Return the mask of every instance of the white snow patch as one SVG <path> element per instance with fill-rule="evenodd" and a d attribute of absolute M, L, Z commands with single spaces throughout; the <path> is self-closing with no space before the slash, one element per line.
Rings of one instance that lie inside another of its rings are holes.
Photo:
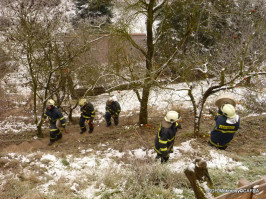
<path fill-rule="evenodd" d="M 242 163 L 240 162 L 233 161 L 233 159 L 226 156 L 217 152 L 218 151 L 212 150 L 211 149 L 210 154 L 213 160 L 207 161 L 207 165 L 209 168 L 213 168 L 226 169 L 232 170 L 236 167 L 238 167 L 244 170 L 248 170 L 249 169 L 245 166 L 242 166 Z"/>

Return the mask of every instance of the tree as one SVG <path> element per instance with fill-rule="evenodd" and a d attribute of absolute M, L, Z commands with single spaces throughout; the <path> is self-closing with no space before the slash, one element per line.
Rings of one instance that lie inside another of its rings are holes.
<path fill-rule="evenodd" d="M 74 24 L 81 20 L 81 19 L 86 21 L 91 25 L 97 27 L 95 26 L 100 26 L 111 23 L 111 19 L 113 16 L 112 8 L 113 6 L 112 0 L 75 0 L 76 7 L 77 11 L 77 16 L 74 20 Z"/>
<path fill-rule="evenodd" d="M 123 76 L 123 80 L 128 82 L 130 84 L 138 84 L 142 90 L 141 92 L 136 89 L 134 90 L 137 96 L 140 103 L 139 124 L 147 124 L 148 120 L 148 104 L 149 96 L 151 88 L 155 86 L 159 86 L 157 81 L 162 73 L 167 67 L 169 63 L 173 60 L 174 56 L 183 48 L 184 43 L 185 43 L 190 32 L 190 30 L 185 30 L 188 32 L 184 36 L 180 41 L 176 48 L 164 63 L 162 63 L 159 67 L 156 63 L 154 59 L 154 55 L 158 46 L 158 41 L 163 31 L 162 29 L 157 29 L 157 33 L 155 36 L 154 27 L 155 23 L 159 18 L 162 11 L 166 8 L 169 3 L 167 0 L 163 1 L 153 0 L 145 1 L 141 0 L 137 1 L 126 1 L 127 5 L 125 11 L 129 13 L 129 15 L 122 13 L 123 18 L 119 22 L 116 32 L 119 36 L 125 38 L 130 42 L 132 46 L 140 52 L 145 59 L 144 68 L 141 60 L 138 62 L 132 62 L 128 67 L 128 72 L 127 76 Z M 146 20 L 146 30 L 147 34 L 146 41 L 146 47 L 141 46 L 133 40 L 129 33 L 129 25 L 131 21 L 140 15 L 145 16 Z M 136 73 L 132 73 L 136 70 L 143 73 L 136 77 Z M 121 77 L 121 73 L 117 75 Z"/>
<path fill-rule="evenodd" d="M 256 2 L 243 1 L 231 4 L 225 13 L 223 9 L 218 9 L 224 7 L 226 1 L 218 1 L 214 3 L 211 1 L 196 1 L 196 8 L 193 6 L 184 6 L 189 9 L 184 13 L 189 13 L 187 25 L 184 23 L 180 26 L 171 26 L 176 23 L 168 23 L 169 26 L 166 32 L 172 34 L 162 37 L 161 45 L 165 40 L 172 50 L 178 43 L 183 33 L 182 29 L 187 26 L 191 27 L 190 40 L 186 45 L 181 54 L 176 54 L 175 60 L 167 73 L 174 78 L 178 76 L 181 81 L 187 82 L 187 91 L 193 106 L 194 116 L 194 135 L 199 137 L 200 131 L 200 121 L 205 102 L 212 95 L 220 91 L 232 89 L 246 82 L 253 77 L 257 77 L 266 73 L 263 71 L 265 48 L 265 17 L 263 8 L 266 2 Z M 212 30 L 216 30 L 216 34 L 213 40 L 201 40 L 212 33 Z M 180 17 L 172 16 L 172 19 L 182 19 L 182 13 L 176 12 L 172 12 Z M 164 50 L 161 63 L 167 57 L 171 54 Z M 185 2 L 190 5 L 192 1 L 181 1 Z M 166 38 L 173 38 L 170 41 Z M 174 81 L 169 80 L 168 84 Z M 209 22 L 205 24 L 207 18 Z M 179 4 L 180 1 L 174 1 Z M 172 6 L 173 9 L 177 7 Z M 199 92 L 199 98 L 197 98 Z"/>
<path fill-rule="evenodd" d="M 47 100 L 52 97 L 57 97 L 58 106 L 60 106 L 64 99 L 67 91 L 66 87 L 69 86 L 69 90 L 73 90 L 73 83 L 70 74 L 65 72 L 70 71 L 73 67 L 74 58 L 84 52 L 89 47 L 85 41 L 81 46 L 73 48 L 73 41 L 65 41 L 65 33 L 63 27 L 65 24 L 65 19 L 60 11 L 56 7 L 53 9 L 45 6 L 42 1 L 36 2 L 24 0 L 20 0 L 19 2 L 9 2 L 5 5 L 8 11 L 6 15 L 11 15 L 12 25 L 3 33 L 6 39 L 5 47 L 8 54 L 12 56 L 18 67 L 22 66 L 26 68 L 25 77 L 29 80 L 29 85 L 32 91 L 34 120 L 37 128 L 37 135 L 42 138 L 42 122 L 41 117 L 45 110 Z"/>

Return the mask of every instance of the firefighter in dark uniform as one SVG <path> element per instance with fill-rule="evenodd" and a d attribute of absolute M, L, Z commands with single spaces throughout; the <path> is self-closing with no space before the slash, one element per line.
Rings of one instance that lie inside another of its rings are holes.
<path fill-rule="evenodd" d="M 94 121 L 95 113 L 94 106 L 89 102 L 85 99 L 81 99 L 79 102 L 80 108 L 81 106 L 80 111 L 82 112 L 79 120 L 80 132 L 80 134 L 83 134 L 86 130 L 85 120 L 86 122 L 87 120 L 89 127 L 89 131 L 87 132 L 92 133 L 94 129 L 93 119 Z"/>
<path fill-rule="evenodd" d="M 51 145 L 57 140 L 61 139 L 62 137 L 62 131 L 65 130 L 65 125 L 66 127 L 65 120 L 65 119 L 60 111 L 55 107 L 55 103 L 54 100 L 50 99 L 49 99 L 47 103 L 47 108 L 45 113 L 42 119 L 44 121 L 48 116 L 48 118 L 50 122 L 50 141 L 48 145 L 50 146 Z M 62 130 L 57 126 L 58 121 L 60 121 L 61 125 L 60 125 Z"/>
<path fill-rule="evenodd" d="M 166 115 L 164 119 L 161 123 L 159 129 L 158 134 L 156 135 L 154 148 L 157 153 L 156 159 L 161 159 L 161 163 L 167 162 L 169 158 L 170 153 L 174 152 L 173 151 L 173 147 L 176 134 L 179 128 L 180 130 L 181 128 L 181 124 L 177 123 L 181 121 L 181 119 L 179 113 L 175 111 L 169 111 Z"/>
<path fill-rule="evenodd" d="M 236 115 L 234 106 L 230 104 L 224 104 L 218 112 L 216 118 L 215 116 L 216 125 L 211 133 L 211 136 L 209 141 L 208 144 L 219 149 L 224 150 L 227 148 L 230 142 L 233 138 L 235 133 L 239 128 L 240 123 L 240 119 L 238 115 Z"/>
<path fill-rule="evenodd" d="M 112 122 L 111 124 L 111 118 L 115 119 L 114 120 L 114 124 L 117 126 L 119 122 L 119 115 L 121 111 L 121 109 L 120 105 L 117 101 L 117 99 L 114 95 L 113 97 L 111 97 L 107 100 L 106 105 L 106 109 L 105 118 L 107 125 L 107 127 L 111 126 Z"/>

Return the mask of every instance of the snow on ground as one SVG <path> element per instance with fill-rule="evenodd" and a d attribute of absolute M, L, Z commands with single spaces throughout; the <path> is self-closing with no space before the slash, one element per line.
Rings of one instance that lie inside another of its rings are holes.
<path fill-rule="evenodd" d="M 36 126 L 32 124 L 27 124 L 23 121 L 26 119 L 26 120 L 29 118 L 23 117 L 14 117 L 10 116 L 5 119 L 6 120 L 0 121 L 0 132 L 3 133 L 7 133 L 11 132 L 16 133 L 21 133 L 25 131 L 32 130 L 36 128 Z"/>
<path fill-rule="evenodd" d="M 155 111 L 164 111 L 165 113 L 169 110 L 178 108 L 185 109 L 191 109 L 192 105 L 187 94 L 187 90 L 180 90 L 186 88 L 184 83 L 179 84 L 175 84 L 169 85 L 169 88 L 172 88 L 172 90 L 162 89 L 153 89 L 150 94 L 149 101 L 149 106 Z M 140 104 L 135 94 L 132 90 L 125 90 L 123 91 L 114 91 L 110 94 L 111 96 L 115 95 L 120 103 L 122 111 L 120 117 L 129 117 L 135 114 L 139 113 Z M 21 130 L 20 127 L 23 127 L 23 130 L 31 130 L 35 129 L 33 122 L 30 124 L 23 124 L 25 117 L 22 119 L 15 118 L 16 124 L 14 124 L 10 118 L 5 119 L 0 122 L 0 132 L 6 132 L 8 129 L 11 132 L 18 132 L 15 130 Z M 88 100 L 91 101 L 95 108 L 96 112 L 95 122 L 98 123 L 104 122 L 105 103 L 110 96 L 106 93 L 101 95 L 88 97 Z M 206 109 L 209 105 L 214 105 L 214 101 L 215 97 L 219 95 L 219 93 L 213 97 L 209 98 L 205 104 Z M 73 117 L 79 117 L 80 115 L 79 109 L 78 107 L 74 110 Z M 21 94 L 28 94 L 28 89 L 24 91 L 23 88 L 18 86 L 17 90 L 19 90 Z M 244 94 L 246 91 L 243 89 L 238 89 L 238 94 Z M 22 101 L 18 101 L 16 106 L 23 105 L 26 103 Z M 200 97 L 200 92 L 197 92 L 195 96 L 197 101 Z M 244 98 L 240 95 L 235 95 L 238 101 Z M 245 109 L 241 106 L 237 105 L 237 109 Z M 199 88 L 194 91 L 201 91 Z M 260 94 L 263 95 L 263 93 Z"/>
<path fill-rule="evenodd" d="M 137 159 L 145 160 L 148 158 L 154 159 L 156 155 L 155 151 L 152 149 L 139 148 L 123 153 L 113 149 L 109 148 L 103 151 L 97 151 L 96 154 L 81 155 L 79 156 L 75 155 L 68 155 L 63 159 L 57 156 L 60 152 L 56 152 L 53 154 L 44 154 L 39 151 L 31 154 L 23 155 L 12 153 L 7 154 L 3 159 L 7 159 L 11 161 L 17 160 L 23 168 L 23 173 L 28 176 L 38 169 L 40 169 L 45 174 L 39 173 L 41 174 L 36 173 L 35 175 L 37 179 L 41 180 L 41 182 L 36 189 L 45 194 L 51 194 L 55 191 L 51 191 L 51 186 L 56 185 L 59 180 L 63 178 L 65 182 L 72 190 L 74 194 L 87 198 L 98 198 L 95 193 L 103 188 L 106 189 L 103 183 L 99 184 L 103 186 L 95 187 L 96 182 L 89 182 L 88 177 L 94 176 L 98 181 L 109 173 L 117 172 L 125 175 L 131 173 L 129 165 L 117 160 L 111 159 L 114 157 L 121 158 L 128 155 L 132 157 L 132 160 Z M 190 166 L 193 161 L 188 156 L 184 156 L 184 154 L 191 153 L 198 151 L 195 145 L 197 146 L 196 140 L 192 139 L 182 143 L 178 146 L 174 147 L 174 152 L 170 158 L 170 162 L 163 166 L 181 174 L 185 168 Z M 237 162 L 219 152 L 218 150 L 211 150 L 209 154 L 202 158 L 207 161 L 208 168 L 218 168 L 222 170 L 230 169 L 232 171 L 240 169 L 248 170 L 249 169 L 240 162 Z M 17 178 L 17 174 L 6 174 L 2 171 L 0 174 L 0 182 L 3 182 L 9 178 Z M 174 191 L 176 194 L 181 195 L 183 191 L 179 188 L 175 188 Z M 78 189 L 83 182 L 86 182 L 86 188 L 81 190 Z M 150 167 L 156 167 L 160 162 L 154 162 Z M 82 154 L 83 150 L 79 149 Z"/>

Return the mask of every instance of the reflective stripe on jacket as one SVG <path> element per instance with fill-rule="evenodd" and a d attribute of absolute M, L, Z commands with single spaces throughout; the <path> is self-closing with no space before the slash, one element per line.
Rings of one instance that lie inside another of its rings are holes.
<path fill-rule="evenodd" d="M 108 112 L 113 116 L 118 116 L 121 111 L 121 109 L 120 104 L 116 101 L 114 101 L 110 103 L 108 101 L 106 104 L 106 112 Z"/>
<path fill-rule="evenodd" d="M 234 124 L 230 124 L 225 121 L 227 121 L 227 117 L 223 115 L 219 115 L 215 118 L 216 124 L 216 125 L 211 133 L 210 143 L 218 147 L 223 147 L 228 145 L 233 138 L 235 133 L 239 128 L 240 123 L 240 119 L 235 123 Z"/>
<path fill-rule="evenodd" d="M 171 151 L 172 150 L 175 138 L 178 128 L 181 128 L 181 125 L 177 123 L 178 122 L 172 124 L 168 122 L 162 122 L 160 125 L 157 135 L 156 135 L 154 147 L 155 151 L 160 154 L 164 157 L 168 156 L 168 155 Z"/>
<path fill-rule="evenodd" d="M 80 110 L 82 113 L 81 112 L 82 117 L 87 118 L 85 119 L 94 118 L 95 116 L 95 112 L 94 107 L 90 102 L 88 103 L 83 106 L 82 106 Z"/>
<path fill-rule="evenodd" d="M 65 128 L 65 119 L 62 114 L 57 108 L 53 106 L 50 110 L 48 109 L 46 109 L 46 112 L 43 117 L 45 120 L 48 116 L 48 120 L 49 119 L 51 124 L 56 124 L 56 121 L 59 120 L 60 120 L 60 122 L 63 128 Z"/>

